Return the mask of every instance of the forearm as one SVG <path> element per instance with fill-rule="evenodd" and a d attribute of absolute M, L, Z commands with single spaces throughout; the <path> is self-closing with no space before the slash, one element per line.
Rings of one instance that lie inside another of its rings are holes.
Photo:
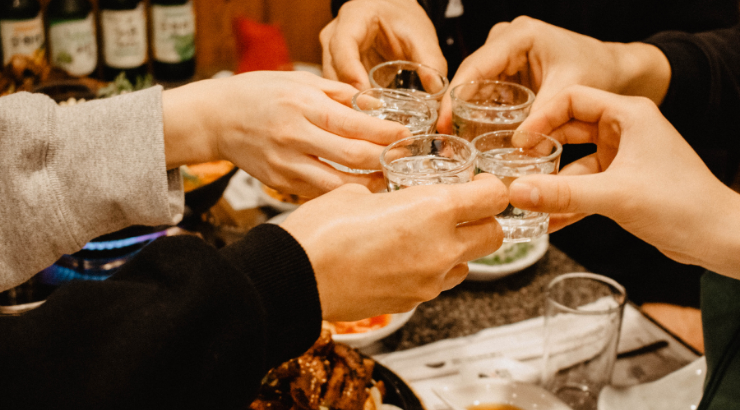
<path fill-rule="evenodd" d="M 695 222 L 696 234 L 690 246 L 694 249 L 694 256 L 697 260 L 689 262 L 717 273 L 740 280 L 740 195 L 729 188 L 723 185 L 718 188 L 719 192 L 711 198 L 711 202 L 704 215 L 696 215 Z"/>
<path fill-rule="evenodd" d="M 40 270 L 50 265 L 63 254 L 79 251 L 90 239 L 133 225 L 161 225 L 178 223 L 183 211 L 183 195 L 179 173 L 166 173 L 162 135 L 160 87 L 109 99 L 92 101 L 69 107 L 58 107 L 50 98 L 36 94 L 21 93 L 0 98 L 0 157 L 0 186 L 3 192 L 2 203 L 3 222 L 0 232 L 0 289 L 6 289 L 21 283 Z"/>

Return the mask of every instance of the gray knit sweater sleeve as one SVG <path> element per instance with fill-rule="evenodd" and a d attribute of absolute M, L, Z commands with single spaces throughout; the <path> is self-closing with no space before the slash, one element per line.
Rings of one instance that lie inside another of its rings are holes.
<path fill-rule="evenodd" d="M 38 94 L 20 93 L 0 98 L 0 291 L 20 284 L 42 269 L 52 264 L 63 254 L 79 251 L 90 239 L 133 225 L 160 225 L 178 223 L 185 207 L 179 171 L 166 171 L 164 147 L 161 97 L 162 87 L 154 88 L 109 99 L 92 101 L 70 107 L 58 107 L 50 98 Z"/>

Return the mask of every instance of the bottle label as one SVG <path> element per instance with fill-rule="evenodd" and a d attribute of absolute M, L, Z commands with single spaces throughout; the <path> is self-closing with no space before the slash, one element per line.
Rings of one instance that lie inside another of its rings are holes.
<path fill-rule="evenodd" d="M 133 10 L 102 10 L 101 15 L 101 22 L 103 34 L 103 48 L 105 63 L 109 66 L 116 68 L 125 69 L 138 67 L 145 63 L 147 56 L 147 46 L 145 13 L 143 1 Z"/>
<path fill-rule="evenodd" d="M 63 69 L 73 76 L 85 76 L 91 74 L 97 65 L 97 50 L 95 29 L 92 12 L 83 20 L 69 20 L 51 21 L 49 31 L 49 37 L 51 49 L 51 63 Z"/>
<path fill-rule="evenodd" d="M 28 20 L 0 20 L 0 39 L 2 40 L 3 60 L 3 65 L 7 64 L 14 55 L 23 55 L 32 56 L 39 49 L 43 47 L 44 41 L 44 30 L 42 17 L 40 13 L 36 18 Z"/>
<path fill-rule="evenodd" d="M 154 56 L 156 60 L 167 63 L 179 63 L 194 58 L 195 52 L 195 18 L 191 1 L 184 5 L 167 6 L 159 5 L 152 5 Z"/>

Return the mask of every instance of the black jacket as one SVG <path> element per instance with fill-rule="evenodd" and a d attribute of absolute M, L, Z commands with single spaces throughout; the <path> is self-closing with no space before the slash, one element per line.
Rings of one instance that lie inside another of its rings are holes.
<path fill-rule="evenodd" d="M 274 225 L 260 225 L 243 239 L 219 251 L 193 236 L 164 238 L 153 241 L 109 280 L 73 282 L 55 291 L 43 305 L 18 317 L 0 317 L 0 408 L 7 409 L 217 409 L 244 408 L 251 402 L 263 377 L 269 369 L 306 351 L 319 336 L 321 324 L 321 311 L 315 279 L 309 260 L 300 245 L 285 231 Z"/>

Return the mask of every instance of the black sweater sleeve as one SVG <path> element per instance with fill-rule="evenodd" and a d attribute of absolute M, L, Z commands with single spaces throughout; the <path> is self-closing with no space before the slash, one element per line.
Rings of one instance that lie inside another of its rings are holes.
<path fill-rule="evenodd" d="M 740 24 L 733 27 L 695 34 L 679 32 L 664 32 L 651 37 L 644 42 L 658 46 L 667 57 L 671 66 L 672 76 L 668 91 L 661 108 L 663 113 L 684 137 L 700 154 L 713 151 L 723 153 L 728 164 L 726 170 L 714 170 L 715 174 L 732 176 L 737 167 L 740 156 L 740 109 Z"/>
<path fill-rule="evenodd" d="M 109 280 L 75 282 L 57 290 L 42 306 L 21 316 L 0 318 L 0 393 L 2 408 L 22 409 L 66 408 L 89 409 L 210 409 L 245 408 L 254 396 L 262 378 L 269 369 L 288 359 L 302 354 L 318 338 L 321 321 L 320 303 L 311 265 L 301 246 L 285 231 L 274 225 L 262 225 L 252 230 L 243 240 L 218 251 L 197 238 L 188 236 L 159 239 L 145 248 Z"/>

